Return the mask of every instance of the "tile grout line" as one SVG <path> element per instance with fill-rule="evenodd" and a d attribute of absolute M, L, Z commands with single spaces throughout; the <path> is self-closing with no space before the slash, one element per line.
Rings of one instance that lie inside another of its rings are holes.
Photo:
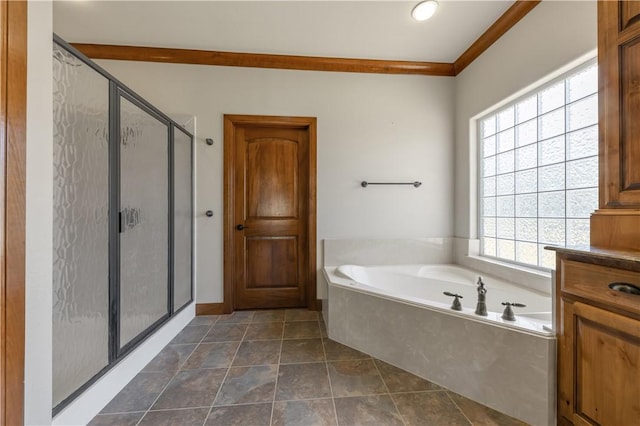
<path fill-rule="evenodd" d="M 236 357 L 245 335 L 246 335 L 248 329 L 248 325 L 247 326 L 232 358 L 230 361 L 224 376 L 214 397 L 208 412 L 203 422 L 203 426 L 205 426 L 210 415 L 215 405 L 215 402 L 221 391 L 224 385 L 230 371 L 232 364 Z M 252 322 L 250 322 L 246 324 L 249 324 Z M 255 315 L 255 312 L 252 314 Z M 250 318 L 253 319 L 253 316 Z"/>
<path fill-rule="evenodd" d="M 383 376 L 381 373 L 379 368 L 376 362 L 376 358 L 371 357 L 373 358 L 371 358 L 375 368 L 383 383 L 388 395 L 391 400 L 393 405 L 401 419 L 402 423 L 406 426 L 407 424 L 395 401 Z"/>
<path fill-rule="evenodd" d="M 463 416 L 469 423 L 472 426 L 473 426 L 473 422 L 468 418 L 466 414 L 453 399 L 450 395 L 448 390 L 445 389 L 444 391 L 447 396 L 452 402 L 454 405 L 460 412 Z"/>
<path fill-rule="evenodd" d="M 176 371 L 171 378 L 161 390 L 153 401 L 145 411 L 143 415 L 136 424 L 136 426 L 139 426 L 142 421 L 147 415 L 151 410 L 153 406 L 158 400 L 166 390 L 171 383 L 183 369 L 179 366 Z M 203 335 L 203 336 L 196 345 L 185 361 L 182 365 L 184 365 L 193 353 L 198 347 L 204 338 L 215 324 L 218 322 L 219 315 L 214 322 L 210 325 L 208 329 Z M 169 345 L 168 344 L 163 347 L 161 351 Z M 185 330 L 183 328 L 181 331 Z"/>
<path fill-rule="evenodd" d="M 269 425 L 271 426 L 273 423 L 273 416 L 275 408 L 275 403 L 277 394 L 279 373 L 281 359 L 283 342 L 284 340 L 284 335 L 286 319 L 286 309 L 284 314 L 282 331 L 280 341 L 280 347 L 278 355 L 278 359 L 276 371 L 276 376 L 274 388 L 273 398 L 270 417 Z"/>
<path fill-rule="evenodd" d="M 339 426 L 337 411 L 331 378 L 329 370 L 326 351 L 324 343 L 324 338 L 322 334 L 322 330 L 320 330 L 320 335 L 321 341 L 324 357 L 324 362 L 330 389 L 331 399 L 334 410 L 334 418 L 336 422 L 336 426 Z M 320 317 L 318 320 L 318 325 L 320 328 L 320 323 L 319 325 Z"/>

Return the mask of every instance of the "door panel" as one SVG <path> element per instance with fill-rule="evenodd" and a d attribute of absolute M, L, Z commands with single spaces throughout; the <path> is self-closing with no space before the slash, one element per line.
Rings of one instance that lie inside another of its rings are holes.
<path fill-rule="evenodd" d="M 168 168 L 168 125 L 124 97 L 121 100 L 120 129 L 121 134 L 120 147 L 120 199 L 121 221 L 120 246 L 120 349 L 157 321 L 168 315 L 168 232 L 169 216 L 168 187 L 169 183 Z"/>
<path fill-rule="evenodd" d="M 234 262 L 234 307 L 238 309 L 306 306 L 309 277 L 309 251 L 308 247 L 309 209 L 309 128 L 262 126 L 237 126 L 233 142 L 235 151 L 234 194 Z"/>
<path fill-rule="evenodd" d="M 192 140 L 191 136 L 174 127 L 174 245 L 173 249 L 174 261 L 173 275 L 174 279 L 174 311 L 179 310 L 192 299 L 192 218 L 193 214 L 192 207 Z"/>

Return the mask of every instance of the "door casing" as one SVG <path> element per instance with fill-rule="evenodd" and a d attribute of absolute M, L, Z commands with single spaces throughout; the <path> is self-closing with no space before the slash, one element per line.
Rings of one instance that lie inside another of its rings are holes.
<path fill-rule="evenodd" d="M 240 127 L 307 128 L 309 135 L 309 157 L 308 220 L 307 224 L 308 244 L 307 297 L 307 305 L 310 310 L 319 310 L 316 292 L 316 168 L 316 139 L 317 119 L 313 117 L 289 117 L 246 115 L 224 115 L 224 237 L 224 292 L 223 313 L 231 313 L 234 309 L 234 286 L 235 278 L 234 273 L 235 250 L 234 243 L 235 221 L 235 205 L 233 198 L 236 190 L 234 177 L 236 161 L 234 145 L 235 141 L 235 128 Z"/>

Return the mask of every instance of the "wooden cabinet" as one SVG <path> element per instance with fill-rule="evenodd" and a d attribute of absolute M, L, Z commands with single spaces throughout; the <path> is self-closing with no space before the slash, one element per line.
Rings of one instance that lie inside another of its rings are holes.
<path fill-rule="evenodd" d="M 557 255 L 557 276 L 556 299 L 559 303 L 558 310 L 558 423 L 580 425 L 640 425 L 640 296 L 613 290 L 608 285 L 615 282 L 624 282 L 640 287 L 640 257 L 636 259 L 632 256 L 598 250 L 594 252 L 583 252 L 567 249 L 559 249 Z"/>
<path fill-rule="evenodd" d="M 640 120 L 636 117 L 640 117 L 640 1 L 598 1 L 598 45 L 599 83 L 600 179 L 599 208 L 592 217 L 591 244 L 600 247 L 632 249 L 640 249 Z"/>

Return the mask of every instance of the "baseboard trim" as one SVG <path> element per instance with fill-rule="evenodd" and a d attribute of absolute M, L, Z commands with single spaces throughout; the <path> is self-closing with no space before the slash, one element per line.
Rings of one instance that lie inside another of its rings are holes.
<path fill-rule="evenodd" d="M 203 315 L 220 315 L 224 313 L 224 303 L 196 303 L 196 316 Z"/>

